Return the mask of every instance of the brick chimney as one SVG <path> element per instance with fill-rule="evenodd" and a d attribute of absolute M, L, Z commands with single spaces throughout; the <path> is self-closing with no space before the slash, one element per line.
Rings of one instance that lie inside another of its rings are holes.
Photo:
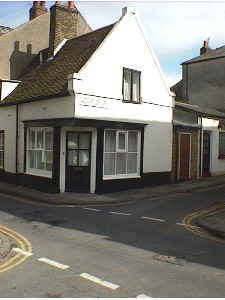
<path fill-rule="evenodd" d="M 203 45 L 200 49 L 200 55 L 202 55 L 208 52 L 210 49 L 208 40 L 204 40 Z"/>
<path fill-rule="evenodd" d="M 30 20 L 31 20 L 39 16 L 48 12 L 47 8 L 45 6 L 45 1 L 33 1 L 33 5 L 29 12 L 30 12 Z"/>
<path fill-rule="evenodd" d="M 49 50 L 48 57 L 54 56 L 54 52 L 61 42 L 65 39 L 71 39 L 92 31 L 92 30 L 75 6 L 73 1 L 68 1 L 68 5 L 62 5 L 60 1 L 56 1 L 54 5 L 50 9 L 50 23 L 49 46 Z"/>

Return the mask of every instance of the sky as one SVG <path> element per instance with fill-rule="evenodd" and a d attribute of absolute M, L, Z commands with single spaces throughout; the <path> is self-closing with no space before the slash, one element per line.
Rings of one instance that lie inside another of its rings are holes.
<path fill-rule="evenodd" d="M 209 39 L 209 44 L 211 48 L 216 48 L 225 45 L 225 0 L 213 0 L 209 1 L 197 0 L 177 0 L 121 1 L 83 1 L 75 1 L 76 6 L 80 12 L 85 18 L 92 29 L 96 29 L 112 23 L 118 20 L 121 16 L 122 12 L 122 8 L 126 6 L 134 8 L 138 13 L 146 33 L 158 59 L 165 77 L 169 86 L 171 86 L 181 79 L 181 63 L 199 55 L 200 49 L 204 40 Z M 0 25 L 8 26 L 14 28 L 28 21 L 29 19 L 29 10 L 32 5 L 33 1 L 0 1 Z M 54 4 L 54 1 L 46 1 L 46 7 L 49 8 Z"/>

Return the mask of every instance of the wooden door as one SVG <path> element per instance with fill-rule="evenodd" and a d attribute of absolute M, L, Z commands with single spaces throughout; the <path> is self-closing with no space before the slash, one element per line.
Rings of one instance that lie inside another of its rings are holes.
<path fill-rule="evenodd" d="M 180 137 L 179 142 L 180 140 L 179 147 L 180 151 L 179 152 L 179 170 L 178 179 L 182 181 L 187 180 L 190 178 L 190 158 L 191 152 L 190 154 L 191 139 L 191 135 L 189 134 L 180 134 Z"/>
<path fill-rule="evenodd" d="M 79 192 L 86 192 L 90 191 L 90 163 L 91 157 L 90 159 L 91 151 L 91 132 L 67 132 L 66 145 L 66 191 Z"/>
<path fill-rule="evenodd" d="M 209 132 L 204 131 L 203 134 L 203 149 L 202 166 L 202 175 L 203 177 L 207 177 L 210 176 L 210 136 Z"/>

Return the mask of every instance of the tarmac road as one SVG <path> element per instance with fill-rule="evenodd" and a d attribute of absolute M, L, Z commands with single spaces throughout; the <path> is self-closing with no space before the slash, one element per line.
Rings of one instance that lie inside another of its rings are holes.
<path fill-rule="evenodd" d="M 212 298 L 225 296 L 225 276 L 224 243 L 210 239 L 210 236 L 199 236 L 186 229 L 183 223 L 184 218 L 188 215 L 224 201 L 225 189 L 219 189 L 198 193 L 188 193 L 155 200 L 145 200 L 131 205 L 111 207 L 50 207 L 34 206 L 16 201 L 13 197 L 0 195 L 1 200 L 0 219 L 1 224 L 21 234 L 31 243 L 32 249 L 28 249 L 29 256 L 23 263 L 8 271 L 1 274 L 1 282 L 0 291 L 1 297 L 110 297 L 137 297 L 143 295 L 150 297 L 203 297 Z"/>

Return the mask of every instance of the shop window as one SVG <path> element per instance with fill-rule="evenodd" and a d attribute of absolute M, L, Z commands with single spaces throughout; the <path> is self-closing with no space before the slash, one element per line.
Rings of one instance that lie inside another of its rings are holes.
<path fill-rule="evenodd" d="M 108 179 L 128 177 L 136 177 L 140 176 L 140 131 L 130 131 L 122 130 L 124 131 L 110 130 L 105 130 L 104 143 L 104 171 L 103 178 Z"/>

